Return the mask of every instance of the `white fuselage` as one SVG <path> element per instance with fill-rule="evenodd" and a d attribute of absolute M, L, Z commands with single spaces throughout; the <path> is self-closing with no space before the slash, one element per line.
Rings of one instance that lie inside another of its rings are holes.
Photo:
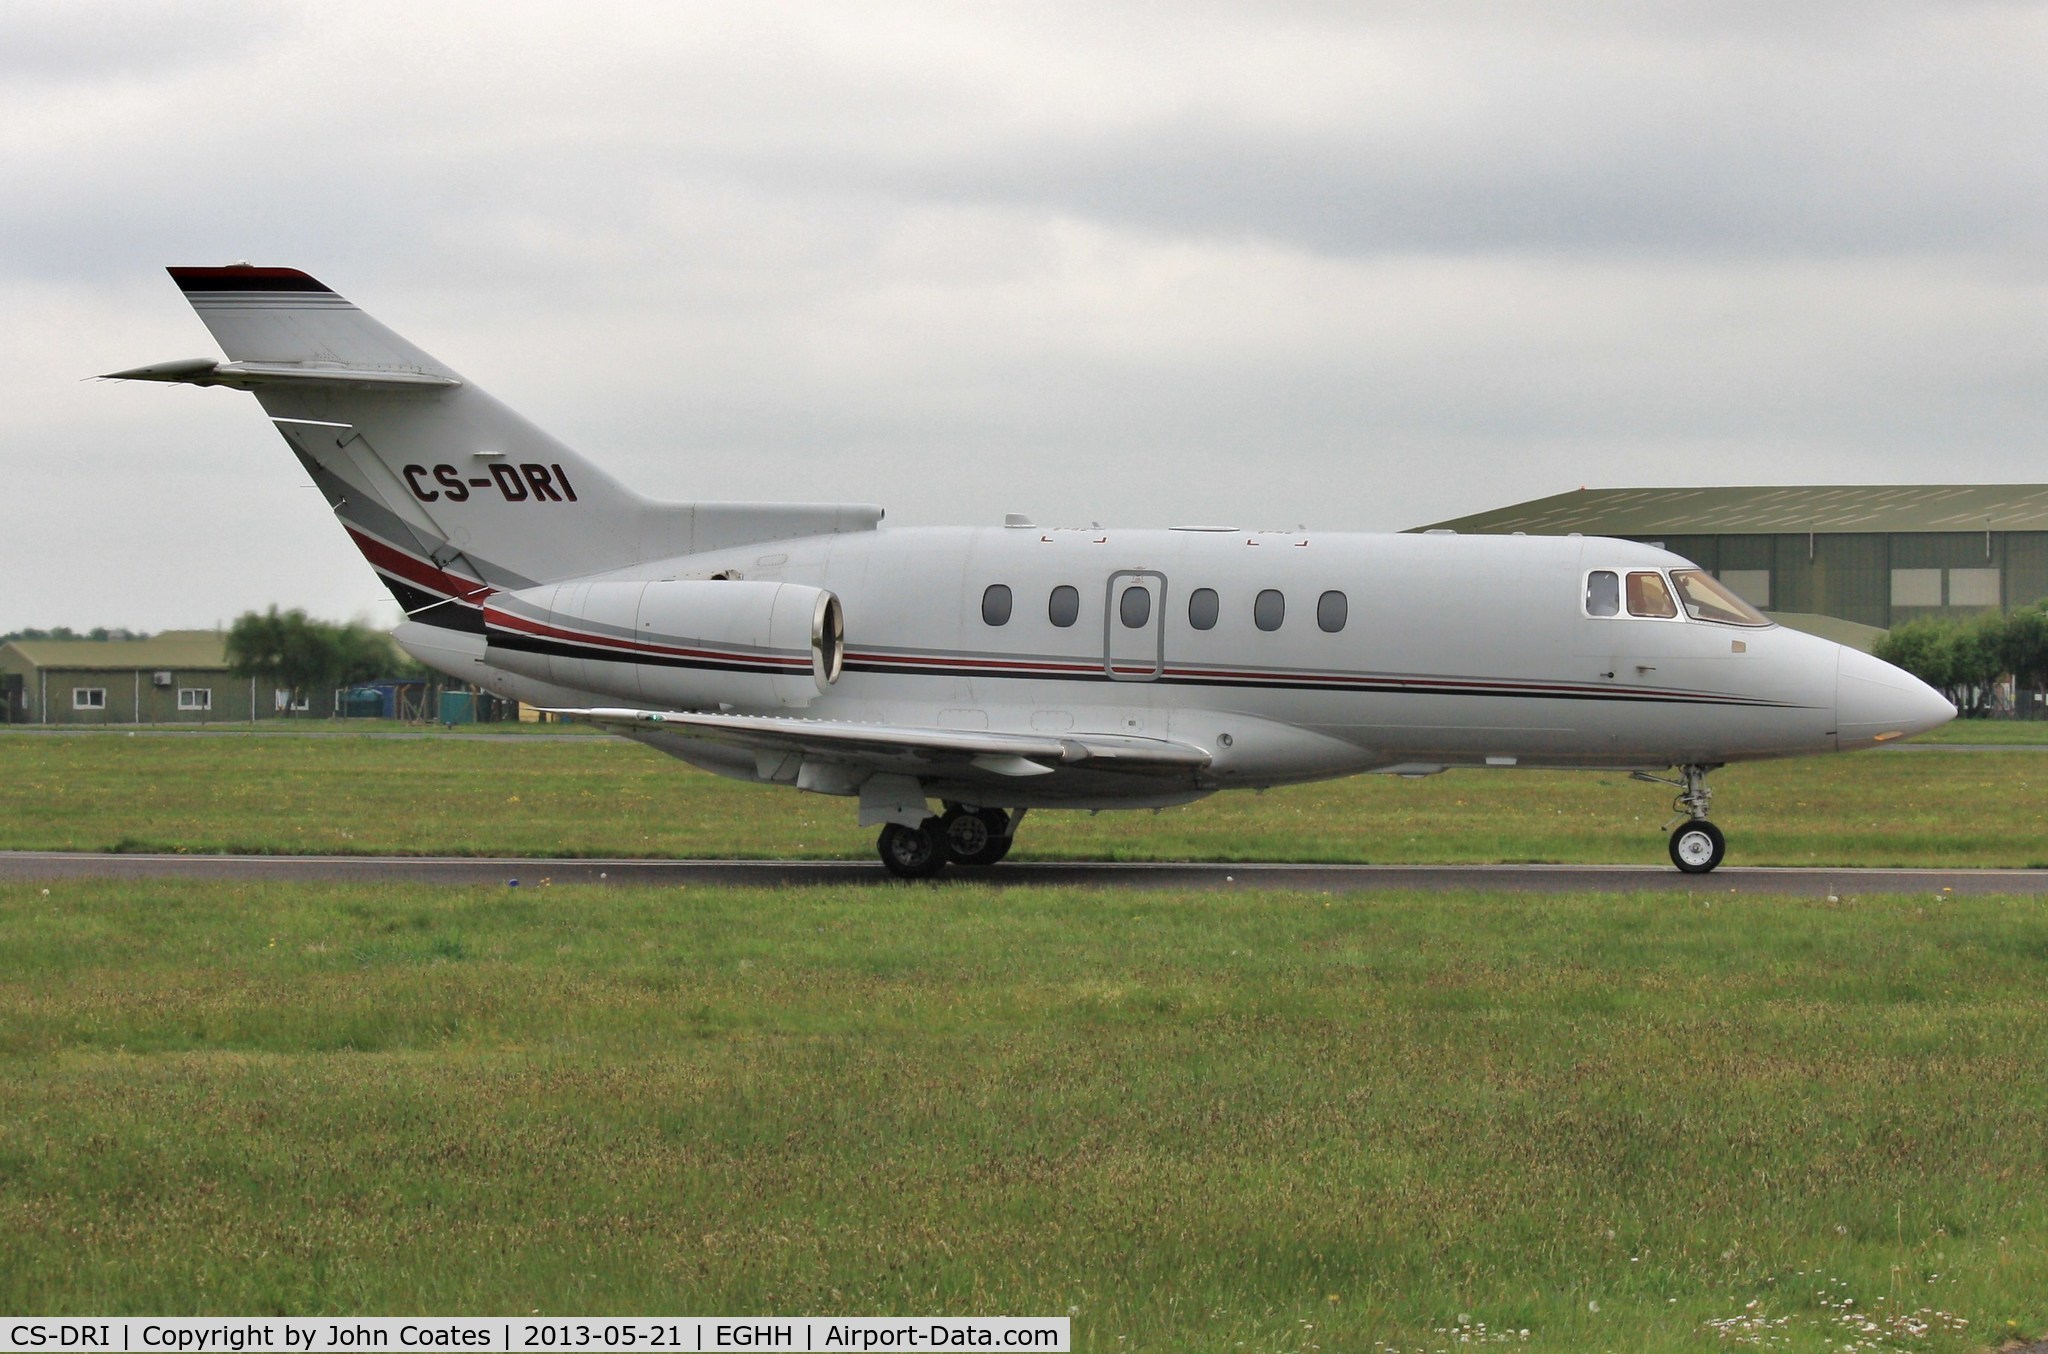
<path fill-rule="evenodd" d="M 1842 670 L 1893 672 L 1859 653 L 1787 628 L 1586 614 L 1585 579 L 1590 569 L 1669 569 L 1686 563 L 1661 549 L 1613 539 L 1011 527 L 983 529 L 894 529 L 810 537 L 671 559 L 598 577 L 655 581 L 717 578 L 804 584 L 836 594 L 845 612 L 844 672 L 801 711 L 804 717 L 905 727 L 1049 734 L 1113 734 L 1172 740 L 1206 749 L 1211 764 L 1173 788 L 1072 771 L 999 788 L 932 785 L 934 794 L 1014 807 L 1178 802 L 1220 788 L 1273 785 L 1373 770 L 1421 774 L 1457 766 L 1655 768 L 1805 754 L 1863 745 L 1924 715 L 1947 717 L 1903 686 L 1899 709 L 1841 710 Z M 598 702 L 619 689 L 544 682 L 497 666 L 479 644 L 463 650 L 455 670 L 513 696 L 558 705 Z M 772 779 L 751 754 L 655 735 L 648 740 L 700 766 L 752 779 Z M 699 703 L 742 713 L 790 714 L 748 702 Z M 1214 622 L 1189 609 L 1201 589 L 1214 592 Z M 1259 624 L 1259 594 L 1280 594 L 1278 625 L 1269 598 Z M 1008 589 L 1008 616 L 988 593 Z"/>

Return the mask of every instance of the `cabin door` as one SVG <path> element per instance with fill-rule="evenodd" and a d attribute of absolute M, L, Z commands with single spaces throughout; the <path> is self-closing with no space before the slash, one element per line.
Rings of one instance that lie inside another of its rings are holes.
<path fill-rule="evenodd" d="M 1148 570 L 1128 570 L 1112 573 L 1107 582 L 1104 640 L 1105 670 L 1113 681 L 1154 681 L 1164 672 L 1164 641 L 1167 592 L 1165 574 Z"/>

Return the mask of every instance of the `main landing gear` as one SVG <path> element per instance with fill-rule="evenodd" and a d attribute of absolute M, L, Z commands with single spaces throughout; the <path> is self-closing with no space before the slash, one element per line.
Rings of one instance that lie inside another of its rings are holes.
<path fill-rule="evenodd" d="M 948 803 L 944 815 L 927 818 L 916 827 L 893 823 L 883 826 L 877 845 L 879 857 L 890 873 L 902 878 L 929 878 L 939 873 L 949 863 L 978 868 L 994 865 L 1008 854 L 1024 810 L 1012 813 L 990 808 L 974 808 Z"/>
<path fill-rule="evenodd" d="M 1679 768 L 1681 780 L 1640 772 L 1632 773 L 1635 779 L 1677 787 L 1679 791 L 1673 805 L 1678 824 L 1669 837 L 1669 854 L 1676 867 L 1684 873 L 1703 874 L 1712 871 L 1723 861 L 1726 848 L 1725 835 L 1707 819 L 1713 794 L 1706 781 L 1708 772 L 1718 768 L 1705 764 L 1689 764 Z"/>

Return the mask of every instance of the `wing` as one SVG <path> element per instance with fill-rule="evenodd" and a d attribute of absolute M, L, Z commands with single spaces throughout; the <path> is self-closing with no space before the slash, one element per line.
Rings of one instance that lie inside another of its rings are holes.
<path fill-rule="evenodd" d="M 1208 766 L 1211 754 L 1197 746 L 1163 739 L 1109 734 L 1047 735 L 927 728 L 803 718 L 597 708 L 552 710 L 555 714 L 597 724 L 625 734 L 692 738 L 764 753 L 800 753 L 881 771 L 916 774 L 922 768 L 957 772 L 967 767 L 998 776 L 1023 777 L 1044 775 L 1066 768 L 1183 778 Z"/>

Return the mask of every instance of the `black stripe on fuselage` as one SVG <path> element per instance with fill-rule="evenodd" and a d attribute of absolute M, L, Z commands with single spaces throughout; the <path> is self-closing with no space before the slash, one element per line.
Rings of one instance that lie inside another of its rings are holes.
<path fill-rule="evenodd" d="M 409 620 L 465 633 L 484 634 L 485 627 L 482 609 L 474 604 L 443 598 L 380 570 L 377 574 L 406 613 Z"/>
<path fill-rule="evenodd" d="M 738 658 L 719 660 L 634 652 L 626 653 L 594 646 L 544 638 L 493 627 L 486 631 L 489 647 L 581 660 L 715 671 L 727 671 L 776 675 L 806 675 L 809 667 L 799 668 L 787 660 L 764 659 L 750 660 Z"/>
<path fill-rule="evenodd" d="M 1107 672 L 1064 672 L 1056 674 L 954 666 L 919 667 L 905 664 L 865 662 L 848 658 L 844 671 L 878 674 L 1011 679 L 1231 689 L 1322 691 L 1358 695 L 1424 695 L 1725 706 L 1744 708 L 1803 708 L 1792 704 L 1702 693 L 1526 687 L 1475 687 L 1450 681 L 1383 679 L 1368 685 L 1359 679 L 1229 678 L 1169 674 L 1156 678 L 1112 679 Z M 657 666 L 714 671 L 795 674 L 796 669 L 769 661 L 715 660 L 666 655 L 627 653 L 493 628 L 487 632 L 491 646 L 551 656 L 615 663 L 644 663 Z"/>
<path fill-rule="evenodd" d="M 1310 690 L 1344 694 L 1427 695 L 1713 705 L 1753 708 L 1806 709 L 1793 703 L 1699 693 L 1656 692 L 1639 689 L 1618 690 L 1472 687 L 1452 681 L 1385 679 L 1370 684 L 1356 678 L 1307 679 L 1278 677 L 1229 677 L 1168 674 L 1157 677 L 1111 677 L 1105 671 L 1055 673 L 865 662 L 849 658 L 844 665 L 844 671 L 880 674 L 1091 682 L 1143 685 L 1197 686 L 1215 689 Z"/>

